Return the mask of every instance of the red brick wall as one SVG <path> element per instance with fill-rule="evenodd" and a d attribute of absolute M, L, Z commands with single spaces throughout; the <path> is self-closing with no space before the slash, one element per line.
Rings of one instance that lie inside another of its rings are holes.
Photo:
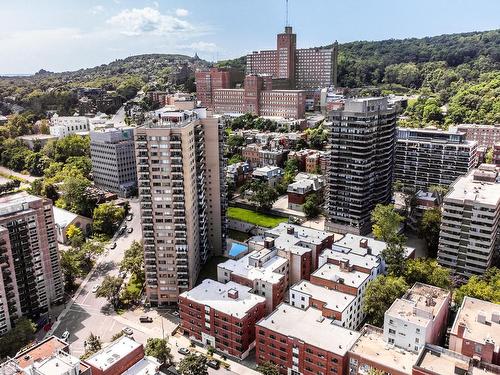
<path fill-rule="evenodd" d="M 357 288 L 335 282 L 331 280 L 327 280 L 323 278 L 318 277 L 314 275 L 311 275 L 310 281 L 314 284 L 327 287 L 330 289 L 337 290 L 341 292 L 357 296 Z"/>
<path fill-rule="evenodd" d="M 306 198 L 308 194 L 300 194 L 288 192 L 288 202 L 290 203 L 297 204 L 301 205 L 305 203 Z"/>
<path fill-rule="evenodd" d="M 91 371 L 93 375 L 120 375 L 144 357 L 144 349 L 142 345 L 137 348 L 126 356 L 120 360 L 104 371 L 98 368 L 93 366 L 89 363 L 85 362 L 87 365 L 91 367 Z"/>

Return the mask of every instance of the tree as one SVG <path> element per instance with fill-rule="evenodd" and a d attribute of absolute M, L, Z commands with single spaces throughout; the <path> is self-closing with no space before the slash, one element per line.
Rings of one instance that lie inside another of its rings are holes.
<path fill-rule="evenodd" d="M 303 206 L 304 213 L 306 214 L 308 218 L 312 218 L 316 217 L 321 213 L 321 209 L 319 204 L 319 200 L 317 195 L 318 194 L 315 193 L 308 195 L 305 202 Z"/>
<path fill-rule="evenodd" d="M 435 258 L 437 254 L 439 242 L 440 227 L 441 221 L 441 211 L 439 207 L 437 207 L 429 210 L 425 210 L 422 217 L 421 221 L 419 225 L 419 233 L 424 239 L 426 243 L 428 253 L 426 254 L 430 257 Z"/>
<path fill-rule="evenodd" d="M 181 375 L 208 375 L 207 358 L 203 355 L 188 354 L 179 364 L 178 369 Z"/>
<path fill-rule="evenodd" d="M 42 152 L 53 159 L 57 162 L 65 162 L 71 157 L 90 156 L 90 138 L 87 136 L 83 137 L 79 135 L 72 134 L 57 140 L 53 143 L 50 142 L 44 147 Z"/>
<path fill-rule="evenodd" d="M 279 369 L 278 366 L 270 362 L 265 362 L 257 366 L 257 371 L 265 375 L 280 375 Z"/>
<path fill-rule="evenodd" d="M 86 347 L 87 351 L 94 353 L 102 349 L 102 343 L 99 337 L 98 337 L 91 332 L 89 336 L 86 341 Z"/>
<path fill-rule="evenodd" d="M 120 224 L 123 220 L 125 216 L 125 211 L 123 208 L 116 206 L 111 203 L 103 203 L 98 206 L 94 209 L 93 216 L 93 227 L 94 233 L 100 233 L 112 236 L 117 229 Z"/>
<path fill-rule="evenodd" d="M 245 161 L 244 160 L 244 159 L 241 155 L 237 154 L 231 156 L 228 160 L 227 164 L 230 165 Z"/>
<path fill-rule="evenodd" d="M 370 368 L 369 372 L 368 370 L 368 375 L 385 375 L 385 372 L 378 369 L 372 368 Z"/>
<path fill-rule="evenodd" d="M 144 256 L 143 247 L 138 241 L 134 241 L 131 245 L 125 252 L 124 257 L 121 263 L 121 269 L 129 272 L 137 276 L 140 280 L 144 280 L 143 274 Z"/>
<path fill-rule="evenodd" d="M 119 293 L 123 280 L 119 277 L 111 276 L 107 275 L 104 279 L 96 293 L 96 297 L 103 297 L 116 309 L 119 303 Z"/>
<path fill-rule="evenodd" d="M 406 261 L 405 269 L 403 275 L 408 285 L 412 285 L 417 282 L 433 285 L 445 289 L 452 287 L 452 282 L 450 270 L 447 268 L 440 266 L 435 259 L 428 259 L 418 258 L 416 259 L 410 259 Z"/>
<path fill-rule="evenodd" d="M 245 186 L 243 190 L 251 190 L 253 194 L 250 196 L 249 200 L 257 205 L 259 209 L 264 210 L 269 210 L 272 206 L 279 196 L 277 191 L 266 183 L 261 181 L 252 181 Z"/>
<path fill-rule="evenodd" d="M 500 304 L 500 269 L 493 267 L 489 269 L 481 276 L 475 275 L 471 277 L 466 283 L 456 290 L 454 300 L 457 306 L 461 305 L 464 297 L 467 296 L 480 299 L 498 304 Z"/>
<path fill-rule="evenodd" d="M 389 308 L 396 299 L 401 297 L 405 293 L 408 288 L 408 286 L 402 277 L 397 277 L 381 275 L 368 283 L 365 294 L 363 310 L 367 315 L 367 319 L 369 323 L 379 327 L 383 325 L 385 311 Z"/>
<path fill-rule="evenodd" d="M 404 218 L 395 211 L 394 205 L 390 204 L 386 205 L 381 204 L 377 204 L 371 214 L 371 218 L 373 223 L 372 228 L 373 233 L 376 238 L 388 242 L 392 241 L 399 231 L 399 227 Z"/>
<path fill-rule="evenodd" d="M 74 252 L 69 250 L 65 250 L 60 252 L 61 256 L 60 261 L 61 270 L 63 274 L 64 278 L 65 286 L 66 291 L 70 292 L 76 289 L 75 281 L 80 271 L 78 258 Z"/>
<path fill-rule="evenodd" d="M 85 241 L 85 237 L 81 229 L 82 228 L 77 227 L 73 224 L 71 224 L 67 229 L 66 231 L 66 235 L 72 247 L 80 248 L 83 244 Z"/>
<path fill-rule="evenodd" d="M 441 202 L 442 202 L 442 200 L 447 193 L 449 189 L 447 186 L 441 185 L 431 185 L 428 190 L 432 193 L 436 193 L 438 197 L 438 201 Z"/>
<path fill-rule="evenodd" d="M 60 197 L 56 202 L 56 206 L 87 217 L 90 217 L 96 203 L 88 193 L 87 190 L 91 185 L 90 181 L 84 177 L 67 177 L 60 187 Z"/>
<path fill-rule="evenodd" d="M 145 349 L 145 355 L 151 356 L 155 358 L 162 364 L 170 365 L 173 360 L 173 356 L 170 347 L 168 347 L 168 340 L 160 338 L 148 338 Z"/>
<path fill-rule="evenodd" d="M 4 358 L 8 356 L 13 357 L 17 352 L 35 339 L 36 325 L 32 321 L 25 317 L 20 317 L 16 322 L 14 327 L 0 338 L 0 358 Z"/>
<path fill-rule="evenodd" d="M 397 236 L 392 238 L 389 242 L 387 242 L 386 248 L 382 251 L 381 256 L 385 263 L 387 269 L 387 273 L 392 276 L 400 276 L 403 274 L 405 267 L 406 253 L 404 244 L 406 239 L 402 236 Z"/>
<path fill-rule="evenodd" d="M 493 164 L 493 155 L 494 155 L 493 151 L 493 147 L 489 147 L 485 155 L 485 163 L 491 164 L 492 162 Z"/>

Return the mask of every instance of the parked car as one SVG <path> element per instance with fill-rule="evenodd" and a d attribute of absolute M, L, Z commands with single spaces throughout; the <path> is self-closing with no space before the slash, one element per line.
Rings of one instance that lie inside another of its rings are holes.
<path fill-rule="evenodd" d="M 62 335 L 61 338 L 62 340 L 67 341 L 70 335 L 69 331 L 65 331 Z"/>
<path fill-rule="evenodd" d="M 173 311 L 172 314 L 173 316 L 177 317 L 181 316 L 180 315 L 178 311 Z"/>
<path fill-rule="evenodd" d="M 95 285 L 92 289 L 92 293 L 96 293 L 99 289 L 100 286 L 99 285 Z"/>
<path fill-rule="evenodd" d="M 149 323 L 153 322 L 153 319 L 151 317 L 147 316 L 141 316 L 139 319 L 141 323 Z"/>
<path fill-rule="evenodd" d="M 133 330 L 129 327 L 124 327 L 126 328 L 122 328 L 124 329 L 122 330 L 124 334 L 128 335 L 126 336 L 131 336 L 133 334 Z"/>
<path fill-rule="evenodd" d="M 116 242 L 114 242 L 110 247 L 111 249 L 115 249 L 117 246 Z"/>
<path fill-rule="evenodd" d="M 128 214 L 130 215 L 127 215 L 126 219 L 127 221 L 131 221 L 133 218 L 133 214 Z"/>
<path fill-rule="evenodd" d="M 207 361 L 207 366 L 212 368 L 216 370 L 218 370 L 220 367 L 220 362 L 218 360 L 214 359 Z"/>
<path fill-rule="evenodd" d="M 133 232 L 133 228 L 131 227 L 130 226 L 127 230 L 128 233 L 132 233 Z"/>
<path fill-rule="evenodd" d="M 186 348 L 181 347 L 181 348 L 178 349 L 178 353 L 182 355 L 186 355 L 190 354 L 190 351 Z"/>
<path fill-rule="evenodd" d="M 119 236 L 120 235 L 124 234 L 126 230 L 127 226 L 125 225 L 121 227 L 120 228 L 118 234 L 119 232 Z"/>

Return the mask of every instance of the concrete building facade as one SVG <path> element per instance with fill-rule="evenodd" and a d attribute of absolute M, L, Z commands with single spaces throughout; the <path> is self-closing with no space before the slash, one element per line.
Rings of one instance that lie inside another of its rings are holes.
<path fill-rule="evenodd" d="M 347 100 L 343 108 L 330 112 L 328 124 L 330 131 L 329 145 L 331 152 L 326 176 L 327 184 L 326 204 L 327 220 L 324 226 L 327 230 L 338 233 L 351 233 L 365 235 L 371 231 L 371 212 L 377 203 L 389 203 L 392 198 L 392 191 L 395 141 L 396 131 L 396 111 L 388 105 L 387 98 L 361 98 Z"/>
<path fill-rule="evenodd" d="M 176 304 L 180 293 L 193 287 L 195 283 L 201 266 L 211 254 L 223 254 L 225 244 L 225 205 L 224 160 L 222 156 L 223 129 L 218 117 L 207 117 L 205 111 L 180 111 L 160 110 L 143 126 L 136 129 L 135 137 L 138 177 L 138 184 L 144 241 L 146 280 L 146 294 L 153 305 Z"/>
<path fill-rule="evenodd" d="M 451 268 L 456 275 L 466 277 L 476 274 L 483 274 L 491 264 L 493 256 L 498 247 L 498 233 L 500 218 L 500 184 L 498 180 L 498 171 L 494 165 L 483 164 L 477 169 L 473 170 L 465 176 L 457 179 L 451 186 L 443 201 L 442 218 L 440 230 L 437 260 L 443 266 Z"/>
<path fill-rule="evenodd" d="M 110 128 L 90 131 L 90 149 L 92 165 L 92 171 L 95 185 L 101 189 L 115 193 L 123 197 L 128 197 L 136 191 L 137 187 L 137 175 L 135 155 L 134 136 L 134 128 Z"/>
<path fill-rule="evenodd" d="M 405 189 L 411 191 L 426 190 L 432 185 L 438 185 L 449 186 L 459 177 L 466 174 L 477 165 L 477 143 L 473 141 L 467 141 L 464 133 L 445 131 L 434 129 L 420 129 L 398 128 L 394 162 L 394 180 L 401 183 Z"/>
<path fill-rule="evenodd" d="M 84 132 L 89 131 L 89 118 L 82 116 L 61 116 L 54 114 L 50 121 L 50 126 L 49 130 L 51 135 L 60 138 L 64 137 L 68 135 L 73 134 L 80 132 Z"/>

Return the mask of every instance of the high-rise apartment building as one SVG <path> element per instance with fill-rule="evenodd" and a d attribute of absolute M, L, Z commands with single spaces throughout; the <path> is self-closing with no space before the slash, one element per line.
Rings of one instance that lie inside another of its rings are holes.
<path fill-rule="evenodd" d="M 95 185 L 100 188 L 120 195 L 126 197 L 135 191 L 137 186 L 137 178 L 134 143 L 134 128 L 105 128 L 90 132 L 90 147 L 92 166 L 92 172 Z"/>
<path fill-rule="evenodd" d="M 350 233 L 364 235 L 371 231 L 371 225 L 370 214 L 377 203 L 389 203 L 392 198 L 392 192 L 394 153 L 396 130 L 396 111 L 388 105 L 387 98 L 362 98 L 346 100 L 344 108 L 330 112 L 327 124 L 330 129 L 329 144 L 331 153 L 326 177 L 327 181 L 326 208 L 328 218 L 325 229 L 338 233 Z"/>
<path fill-rule="evenodd" d="M 26 316 L 35 319 L 48 312 L 51 304 L 62 300 L 64 289 L 58 251 L 51 201 L 47 199 L 36 197 L 22 192 L 0 197 L 0 294 L 2 302 L 0 308 L 0 333 L 4 333 L 10 329 L 15 320 L 21 316 Z"/>
<path fill-rule="evenodd" d="M 477 165 L 477 142 L 465 140 L 465 133 L 445 131 L 434 129 L 420 129 L 398 128 L 394 162 L 394 180 L 400 182 L 404 188 L 415 192 L 421 189 L 425 190 L 432 185 L 441 185 L 448 186 L 454 182 L 456 178 L 466 174 Z"/>
<path fill-rule="evenodd" d="M 190 289 L 194 286 L 202 263 L 206 261 L 210 254 L 223 254 L 225 243 L 225 186 L 222 182 L 224 177 L 223 141 L 224 133 L 222 125 L 218 117 L 207 117 L 204 109 L 192 111 L 170 111 L 165 109 L 155 112 L 144 125 L 136 129 L 135 136 L 139 192 L 145 255 L 146 293 L 152 305 L 176 304 L 180 293 Z"/>
<path fill-rule="evenodd" d="M 337 67 L 338 45 L 336 41 L 332 48 L 318 48 L 296 49 L 296 35 L 293 31 L 291 26 L 286 26 L 284 32 L 277 35 L 277 48 L 273 50 L 255 51 L 247 55 L 246 64 L 246 74 L 252 74 L 267 75 L 272 77 L 275 87 L 286 88 L 313 89 L 333 85 L 337 85 Z"/>
<path fill-rule="evenodd" d="M 477 169 L 473 170 L 463 177 L 458 178 L 451 186 L 449 191 L 444 198 L 437 259 L 441 265 L 451 268 L 455 274 L 465 277 L 484 273 L 491 264 L 494 254 L 498 248 L 498 235 L 500 216 L 500 187 L 498 171 L 494 165 L 483 164 Z"/>

